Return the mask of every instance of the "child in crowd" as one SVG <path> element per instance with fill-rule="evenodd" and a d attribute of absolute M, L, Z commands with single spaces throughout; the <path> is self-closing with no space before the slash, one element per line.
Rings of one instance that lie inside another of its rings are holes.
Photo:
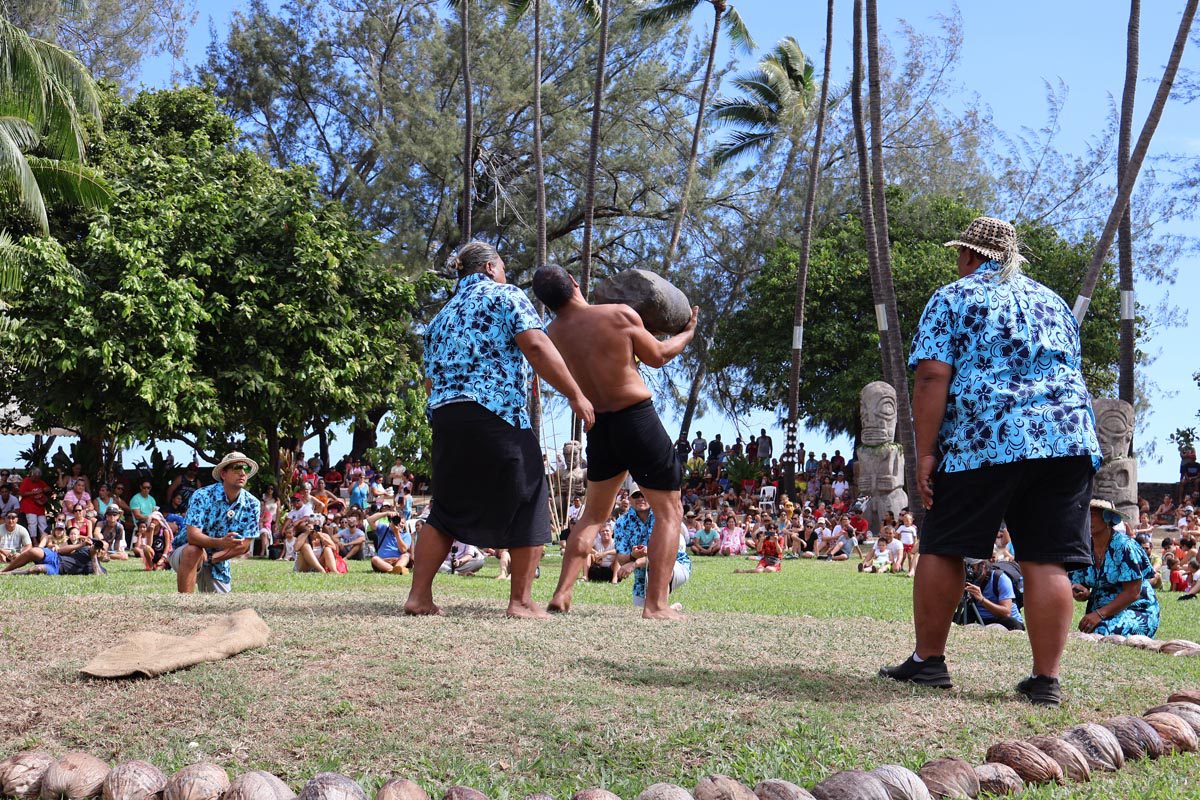
<path fill-rule="evenodd" d="M 759 557 L 757 565 L 751 569 L 734 570 L 735 573 L 751 573 L 780 572 L 783 553 L 783 547 L 780 533 L 773 529 L 768 529 L 759 545 Z"/>
<path fill-rule="evenodd" d="M 895 532 L 892 526 L 885 525 L 882 529 L 878 538 L 872 547 L 869 561 L 865 558 L 858 566 L 859 572 L 874 573 L 887 573 L 902 574 L 903 547 L 895 538 Z"/>
<path fill-rule="evenodd" d="M 898 538 L 902 548 L 902 569 L 907 569 L 910 576 L 914 575 L 917 557 L 916 548 L 918 531 L 913 522 L 913 515 L 906 511 L 901 514 L 901 523 L 897 530 Z"/>

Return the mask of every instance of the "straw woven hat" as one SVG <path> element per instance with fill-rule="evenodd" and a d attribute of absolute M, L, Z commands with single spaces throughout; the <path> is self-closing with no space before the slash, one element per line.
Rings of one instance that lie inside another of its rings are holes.
<path fill-rule="evenodd" d="M 946 247 L 966 247 L 979 253 L 990 259 L 1003 262 L 1018 251 L 1018 242 L 1015 228 L 1008 222 L 990 217 L 979 217 L 972 221 L 957 239 L 945 242 Z"/>

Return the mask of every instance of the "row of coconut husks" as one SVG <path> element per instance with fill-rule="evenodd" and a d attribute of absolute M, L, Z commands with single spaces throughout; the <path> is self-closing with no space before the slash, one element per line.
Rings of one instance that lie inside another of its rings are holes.
<path fill-rule="evenodd" d="M 1147 710 L 1142 717 L 1117 716 L 1101 724 L 1088 723 L 1075 726 L 1059 736 L 1039 736 L 996 743 L 987 750 L 986 763 L 976 767 L 961 759 L 942 758 L 929 761 L 916 772 L 893 764 L 870 771 L 852 770 L 836 773 L 809 790 L 783 780 L 764 780 L 752 789 L 726 776 L 714 775 L 702 779 L 692 791 L 663 782 L 649 786 L 635 800 L 922 800 L 1018 794 L 1029 784 L 1085 782 L 1096 772 L 1116 772 L 1128 761 L 1198 750 L 1200 739 L 1200 690 L 1171 694 L 1167 703 Z M 71 752 L 57 759 L 41 751 L 26 751 L 0 762 L 0 785 L 5 797 L 29 800 L 296 800 L 296 793 L 278 777 L 263 771 L 246 772 L 230 781 L 224 768 L 210 763 L 191 764 L 169 777 L 154 765 L 136 760 L 113 767 L 87 753 Z M 369 800 L 357 782 L 337 773 L 320 773 L 303 786 L 297 800 Z M 429 795 L 414 782 L 398 778 L 382 785 L 374 800 L 430 800 Z M 451 787 L 442 800 L 489 800 L 484 794 L 468 787 Z M 595 788 L 578 792 L 570 800 L 622 800 L 613 793 Z M 538 793 L 524 800 L 556 800 Z"/>

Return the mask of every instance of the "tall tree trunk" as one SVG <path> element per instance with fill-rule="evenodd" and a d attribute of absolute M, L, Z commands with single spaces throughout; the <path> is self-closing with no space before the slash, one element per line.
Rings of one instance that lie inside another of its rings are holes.
<path fill-rule="evenodd" d="M 1119 182 L 1117 195 L 1099 239 L 1074 308 L 1074 316 L 1082 324 L 1099 278 L 1099 274 L 1107 257 L 1121 218 L 1127 208 L 1132 191 L 1153 135 L 1161 119 L 1162 113 L 1174 82 L 1200 0 L 1188 0 L 1182 16 L 1167 66 L 1161 79 L 1156 95 L 1125 170 L 1125 174 Z"/>
<path fill-rule="evenodd" d="M 596 175 L 598 166 L 600 139 L 601 113 L 604 95 L 605 67 L 608 44 L 608 25 L 610 0 L 601 0 L 596 71 L 593 92 L 588 158 L 586 170 L 582 252 L 581 257 L 580 290 L 585 299 L 589 298 L 592 258 L 592 251 L 596 187 Z M 581 433 L 573 430 L 573 438 L 578 439 Z M 572 428 L 581 430 L 580 424 L 576 422 Z"/>
<path fill-rule="evenodd" d="M 536 209 L 536 230 L 535 269 L 545 265 L 547 261 L 546 201 L 544 171 L 542 109 L 542 54 L 541 31 L 541 0 L 533 0 L 534 28 L 533 99 L 533 154 L 535 169 Z M 534 435 L 540 440 L 542 416 L 540 379 L 533 373 L 528 399 L 528 410 Z M 538 302 L 539 317 L 543 315 L 542 303 Z"/>
<path fill-rule="evenodd" d="M 316 428 L 318 436 L 318 452 L 321 462 L 327 470 L 330 466 L 329 447 L 328 420 L 324 418 L 317 420 Z"/>
<path fill-rule="evenodd" d="M 472 236 L 473 178 L 474 145 L 473 138 L 473 105 L 469 55 L 469 25 L 470 19 L 469 10 L 470 0 L 460 0 L 461 53 L 465 117 L 463 153 L 463 177 L 461 227 L 461 243 L 469 242 Z"/>
<path fill-rule="evenodd" d="M 356 416 L 353 425 L 350 456 L 356 459 L 361 459 L 367 450 L 378 446 L 378 425 L 389 409 L 386 405 L 369 409 L 367 414 Z"/>
<path fill-rule="evenodd" d="M 830 72 L 835 0 L 828 0 L 825 42 L 824 68 L 817 112 L 816 129 L 808 169 L 808 180 L 801 234 L 801 243 L 796 283 L 791 366 L 789 380 L 788 411 L 786 432 L 784 472 L 785 486 L 790 493 L 794 492 L 796 467 L 796 446 L 799 384 L 801 371 L 806 292 L 811 243 L 814 221 L 817 188 L 820 175 L 820 157 L 825 124 Z"/>
<path fill-rule="evenodd" d="M 889 381 L 895 390 L 897 398 L 897 437 L 905 452 L 905 481 L 908 489 L 915 492 L 917 485 L 917 458 L 915 434 L 911 412 L 911 399 L 892 270 L 883 160 L 883 145 L 881 70 L 879 54 L 877 0 L 867 0 L 866 7 L 867 24 L 873 206 L 877 244 L 880 296 L 876 298 L 877 314 L 881 318 L 880 333 L 884 357 L 889 365 L 885 372 L 891 374 Z M 923 521 L 924 511 L 922 503 L 910 504 L 918 525 Z M 882 304 L 882 315 L 878 309 Z"/>
<path fill-rule="evenodd" d="M 676 253 L 688 206 L 690 192 L 696 170 L 699 144 L 703 129 L 704 116 L 719 43 L 720 24 L 725 8 L 724 3 L 713 3 L 714 18 L 704 79 L 701 87 L 695 124 L 677 214 L 673 222 L 668 245 L 664 255 L 662 271 L 665 276 L 668 272 Z"/>
<path fill-rule="evenodd" d="M 871 186 L 871 174 L 862 100 L 863 60 L 863 0 L 854 0 L 854 7 L 851 103 L 858 172 L 858 185 L 869 277 L 878 320 L 878 307 L 881 291 L 878 280 L 879 272 L 878 240 L 876 235 Z M 889 382 L 890 362 L 885 358 L 882 339 L 880 343 L 881 365 L 881 375 Z"/>
<path fill-rule="evenodd" d="M 1118 398 L 1133 405 L 1135 397 L 1134 378 L 1135 362 L 1134 293 L 1131 211 L 1128 205 L 1121 217 L 1118 229 L 1118 257 L 1121 318 L 1119 336 L 1119 385 Z M 1127 36 L 1126 70 L 1122 98 L 1117 164 L 1118 183 L 1122 182 L 1128 169 L 1132 132 L 1132 125 L 1139 60 L 1140 0 L 1131 0 Z"/>
<path fill-rule="evenodd" d="M 706 362 L 707 354 L 711 344 L 711 337 L 707 334 L 697 337 L 696 345 L 698 349 L 697 357 L 698 365 L 689 388 L 689 393 L 681 422 L 680 437 L 687 439 L 690 433 L 690 426 L 693 421 L 698 404 L 704 380 L 707 374 Z"/>

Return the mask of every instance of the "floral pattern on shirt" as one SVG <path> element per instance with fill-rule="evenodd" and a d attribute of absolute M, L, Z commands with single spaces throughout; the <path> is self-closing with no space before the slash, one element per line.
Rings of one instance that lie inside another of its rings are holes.
<path fill-rule="evenodd" d="M 516 342 L 516 336 L 531 329 L 543 330 L 543 325 L 527 296 L 516 286 L 496 283 L 483 273 L 475 273 L 460 279 L 454 296 L 427 326 L 424 338 L 424 370 L 433 387 L 428 402 L 430 409 L 454 400 L 471 400 L 490 410 L 515 427 L 526 429 L 531 427 L 526 405 L 526 391 L 530 378 L 529 367 Z"/>
<path fill-rule="evenodd" d="M 235 532 L 240 539 L 251 539 L 259 537 L 260 501 L 243 488 L 232 504 L 227 497 L 222 483 L 216 483 L 198 490 L 191 497 L 186 518 L 186 525 L 182 527 L 173 540 L 173 549 L 186 545 L 188 526 L 194 526 L 207 536 L 221 539 Z M 227 584 L 230 580 L 229 561 L 222 561 L 211 566 L 212 578 Z"/>
<path fill-rule="evenodd" d="M 938 360 L 954 368 L 943 422 L 939 432 L 940 470 L 954 472 L 1029 459 L 1091 455 L 1095 469 L 1101 460 L 1090 396 L 1082 374 L 1078 325 L 1064 300 L 1046 286 L 1020 274 L 1005 282 L 998 277 L 999 263 L 989 260 L 970 275 L 937 290 L 926 305 L 910 352 L 909 367 L 915 369 L 920 360 Z"/>
<path fill-rule="evenodd" d="M 1070 581 L 1092 589 L 1086 608 L 1087 614 L 1106 605 L 1121 593 L 1125 583 L 1137 580 L 1142 581 L 1138 598 L 1119 613 L 1101 622 L 1093 632 L 1102 635 L 1142 635 L 1154 637 L 1160 622 L 1160 609 L 1156 594 L 1149 581 L 1155 574 L 1153 565 L 1142 547 L 1126 534 L 1114 530 L 1101 569 L 1094 565 L 1070 572 Z"/>
<path fill-rule="evenodd" d="M 647 518 L 643 521 L 632 508 L 619 518 L 614 527 L 614 549 L 620 554 L 630 554 L 635 546 L 649 547 L 649 542 L 655 519 L 652 511 L 648 512 Z M 647 569 L 639 568 L 634 571 L 634 579 L 632 592 L 634 598 L 645 598 Z M 685 565 L 690 573 L 691 561 L 685 548 L 681 546 L 677 552 L 676 562 Z"/>

